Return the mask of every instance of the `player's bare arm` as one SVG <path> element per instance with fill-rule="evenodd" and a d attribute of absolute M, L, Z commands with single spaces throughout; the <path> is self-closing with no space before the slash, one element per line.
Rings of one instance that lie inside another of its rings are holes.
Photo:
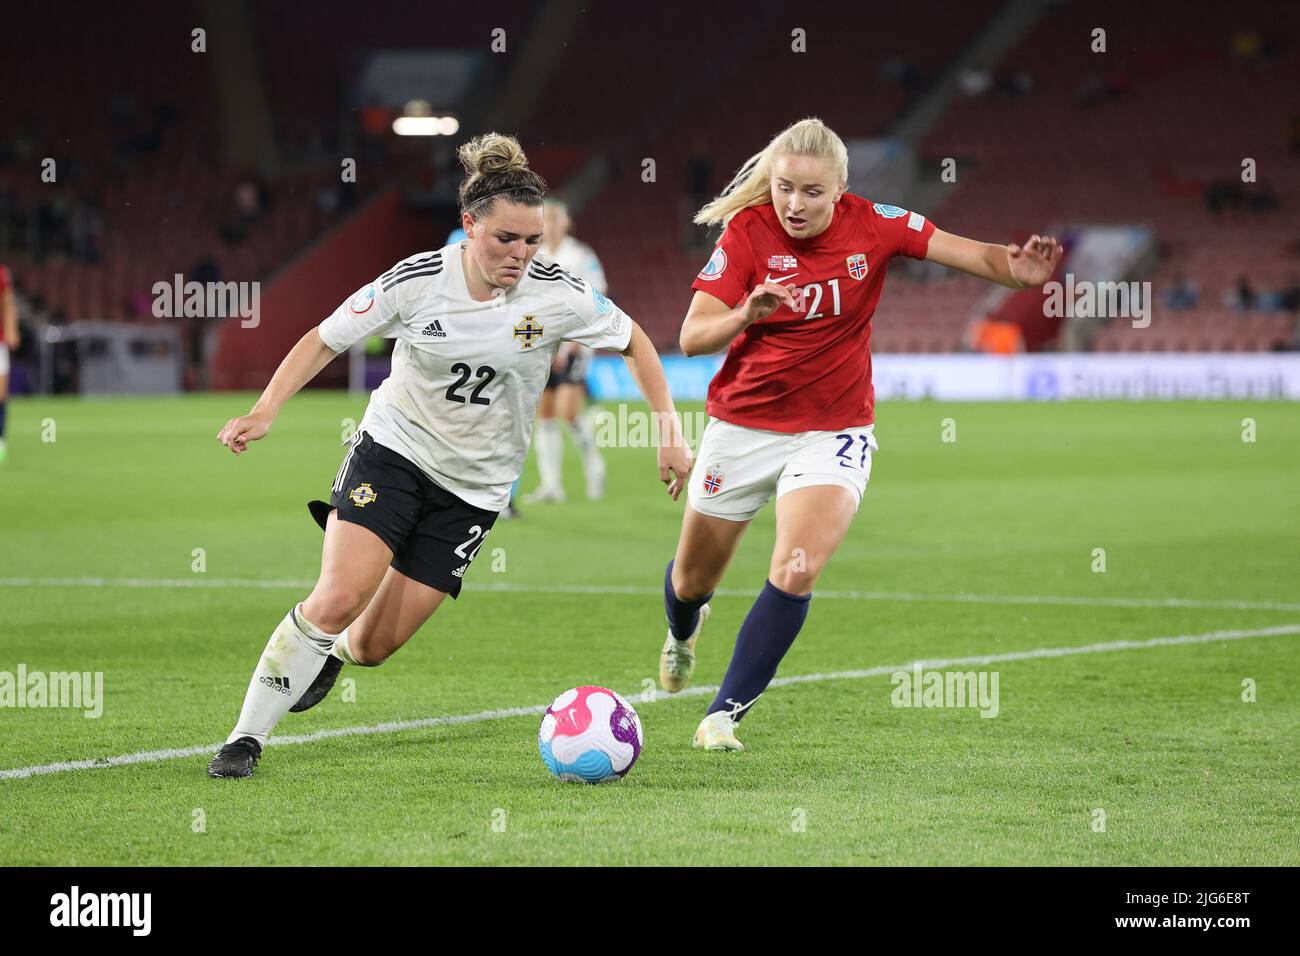
<path fill-rule="evenodd" d="M 936 229 L 930 239 L 925 259 L 1010 288 L 1039 287 L 1049 280 L 1062 256 L 1063 248 L 1054 237 L 1032 236 L 1022 245 L 1013 244 L 1005 245 L 981 242 Z"/>
<path fill-rule="evenodd" d="M 338 355 L 321 340 L 317 327 L 313 328 L 304 335 L 282 361 L 263 393 L 247 415 L 229 420 L 217 435 L 217 440 L 237 455 L 246 450 L 248 442 L 264 438 L 283 405 Z"/>
<path fill-rule="evenodd" d="M 621 353 L 641 393 L 649 404 L 659 425 L 659 442 L 657 461 L 661 481 L 668 485 L 668 494 L 676 501 L 685 486 L 692 466 L 691 452 L 683 438 L 679 421 L 659 357 L 649 338 L 637 323 L 633 322 L 628 347 Z"/>
<path fill-rule="evenodd" d="M 696 290 L 679 336 L 679 346 L 687 356 L 716 353 L 725 347 L 752 323 L 770 317 L 783 303 L 793 310 L 797 306 L 789 287 L 773 282 L 761 282 L 752 290 L 743 304 L 733 309 L 711 294 Z"/>

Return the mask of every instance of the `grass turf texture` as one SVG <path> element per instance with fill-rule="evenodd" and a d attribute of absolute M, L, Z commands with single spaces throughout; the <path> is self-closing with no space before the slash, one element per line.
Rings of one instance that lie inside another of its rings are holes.
<path fill-rule="evenodd" d="M 773 688 L 741 726 L 745 754 L 702 754 L 688 742 L 708 697 L 640 702 L 646 748 L 627 780 L 602 787 L 557 784 L 544 770 L 536 750 L 537 715 L 269 747 L 252 781 L 210 781 L 203 756 L 0 781 L 0 864 L 854 864 L 1298 864 L 1296 802 L 1300 635 L 1289 635 L 962 667 L 1000 672 L 1000 716 L 983 720 L 974 709 L 895 709 L 888 676 Z M 1086 403 L 1021 405 L 920 403 L 882 406 L 873 480 L 853 529 L 815 590 L 1293 602 L 1300 557 L 1300 409 L 1283 403 Z M 322 540 L 303 503 L 327 492 L 340 460 L 341 420 L 360 417 L 361 399 L 313 392 L 293 399 L 268 438 L 237 459 L 213 441 L 218 427 L 251 403 L 243 394 L 159 400 L 13 400 L 9 460 L 0 470 L 0 578 L 314 580 Z M 654 675 L 665 626 L 658 592 L 682 511 L 662 493 L 649 449 L 608 449 L 609 496 L 586 503 L 572 446 L 565 458 L 570 504 L 528 508 L 522 521 L 497 523 L 466 578 L 466 590 L 381 669 L 346 668 L 357 698 L 346 702 L 341 686 L 316 710 L 284 719 L 282 735 L 545 703 L 571 685 L 599 682 L 632 696 Z M 100 719 L 58 709 L 0 709 L 0 769 L 219 742 L 230 730 L 255 661 L 276 622 L 307 588 L 20 585 L 1 583 L 0 669 L 103 671 L 106 703 Z M 931 659 L 1300 623 L 1300 610 L 984 603 L 815 596 L 808 622 L 780 671 L 793 676 Z M 718 683 L 736 631 L 765 577 L 774 531 L 770 506 L 751 526 L 700 643 L 696 683 Z M 610 594 L 547 590 L 554 584 L 611 588 Z M 1243 678 L 1258 681 L 1258 702 L 1241 701 Z M 941 442 L 941 419 L 956 419 L 956 443 Z M 1257 420 L 1258 442 L 1241 441 L 1244 417 Z M 1092 572 L 1093 548 L 1106 548 L 1106 573 Z M 193 548 L 205 549 L 206 572 L 192 572 Z M 1092 830 L 1094 808 L 1106 811 L 1106 832 Z M 207 832 L 191 829 L 200 808 Z"/>

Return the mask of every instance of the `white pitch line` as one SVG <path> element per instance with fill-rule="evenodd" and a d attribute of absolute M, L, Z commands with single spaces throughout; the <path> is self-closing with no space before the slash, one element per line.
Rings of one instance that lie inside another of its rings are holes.
<path fill-rule="evenodd" d="M 1123 640 L 1073 647 L 1045 648 L 988 655 L 920 660 L 906 664 L 886 665 L 865 669 L 778 677 L 771 682 L 771 687 L 849 679 L 862 679 L 911 670 L 917 664 L 933 669 L 1171 646 L 1275 636 L 1300 634 L 1300 623 L 1253 630 L 1224 630 L 1195 635 L 1181 635 L 1133 641 Z M 319 730 L 309 734 L 277 736 L 267 743 L 275 746 L 310 743 L 331 738 L 400 732 L 407 730 L 456 725 L 543 714 L 549 704 L 490 710 L 470 714 L 442 716 L 361 726 Z M 77 770 L 96 769 L 162 761 L 211 754 L 220 747 L 221 742 L 206 745 L 141 752 L 105 758 L 59 762 L 29 767 L 0 770 L 0 779 L 17 779 Z M 690 698 L 714 694 L 720 689 L 712 685 L 689 687 L 673 695 L 656 690 L 656 701 Z M 637 691 L 623 696 L 640 703 L 647 703 Z"/>
<path fill-rule="evenodd" d="M 1246 610 L 1300 612 L 1300 602 L 1176 598 L 1138 598 L 1049 595 L 935 594 L 906 592 L 815 590 L 818 599 L 914 603 L 963 603 L 982 604 Z M 0 587 L 79 587 L 102 588 L 200 588 L 310 591 L 316 582 L 309 580 L 264 580 L 197 576 L 193 578 L 175 579 L 82 577 L 78 578 L 0 578 Z M 575 594 L 659 596 L 663 590 L 658 587 L 608 585 L 524 585 L 484 582 L 472 585 L 472 591 L 529 594 Z M 752 598 L 756 592 L 750 590 L 719 588 L 714 592 L 716 596 Z"/>

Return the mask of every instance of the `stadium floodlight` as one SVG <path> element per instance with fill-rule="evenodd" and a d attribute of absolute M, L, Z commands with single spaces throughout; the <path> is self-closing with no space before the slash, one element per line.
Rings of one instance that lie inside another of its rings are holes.
<path fill-rule="evenodd" d="M 419 136 L 454 135 L 459 129 L 459 121 L 453 116 L 403 116 L 395 119 L 393 123 L 393 132 L 400 136 Z"/>

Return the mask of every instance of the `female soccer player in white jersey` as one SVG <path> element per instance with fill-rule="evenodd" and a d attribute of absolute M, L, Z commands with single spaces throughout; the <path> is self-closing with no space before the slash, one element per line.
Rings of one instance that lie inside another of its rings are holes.
<path fill-rule="evenodd" d="M 726 224 L 721 240 L 693 285 L 695 293 L 679 337 L 687 355 L 728 351 L 707 395 L 708 422 L 698 449 L 676 554 L 665 574 L 665 605 L 670 628 L 660 658 L 660 682 L 669 692 L 684 688 L 693 671 L 695 644 L 712 595 L 752 518 L 775 492 L 777 530 L 767 581 L 741 627 L 723 683 L 694 736 L 694 745 L 716 750 L 741 750 L 736 724 L 766 688 L 805 621 L 815 581 L 843 539 L 863 497 L 875 448 L 869 326 L 890 260 L 897 255 L 929 260 L 1010 287 L 1039 286 L 1049 279 L 1062 253 L 1054 238 L 1033 236 L 1022 247 L 982 243 L 943 232 L 919 214 L 847 193 L 847 151 L 839 137 L 817 119 L 805 119 L 784 130 L 742 167 L 725 190 L 695 216 L 697 224 Z"/>
<path fill-rule="evenodd" d="M 540 480 L 538 488 L 524 497 L 524 501 L 534 503 L 563 501 L 565 497 L 562 479 L 564 443 L 559 421 L 565 420 L 582 460 L 588 499 L 603 498 L 606 470 L 597 444 L 591 415 L 584 409 L 587 377 L 593 350 L 576 342 L 561 347 L 540 404 L 535 447 Z M 582 279 L 603 293 L 608 291 L 604 270 L 594 250 L 570 234 L 571 222 L 566 203 L 549 197 L 544 205 L 545 223 L 542 251 L 568 272 Z"/>
<path fill-rule="evenodd" d="M 649 404 L 671 423 L 658 453 L 659 474 L 676 500 L 690 469 L 660 361 L 647 335 L 603 294 L 537 253 L 543 230 L 544 182 L 529 167 L 515 139 L 491 132 L 462 146 L 458 154 L 468 174 L 458 194 L 467 241 L 404 260 L 351 297 L 292 349 L 249 414 L 227 422 L 217 439 L 237 455 L 266 434 L 283 404 L 340 352 L 373 334 L 396 338 L 391 375 L 375 390 L 333 484 L 330 500 L 308 505 L 325 532 L 321 571 L 315 587 L 276 627 L 255 670 L 235 729 L 208 767 L 212 777 L 249 777 L 270 732 L 287 711 L 307 709 L 325 696 L 343 664 L 379 665 L 407 641 L 450 594 L 454 598 L 522 468 L 535 412 L 557 348 L 566 340 L 620 351 Z"/>

